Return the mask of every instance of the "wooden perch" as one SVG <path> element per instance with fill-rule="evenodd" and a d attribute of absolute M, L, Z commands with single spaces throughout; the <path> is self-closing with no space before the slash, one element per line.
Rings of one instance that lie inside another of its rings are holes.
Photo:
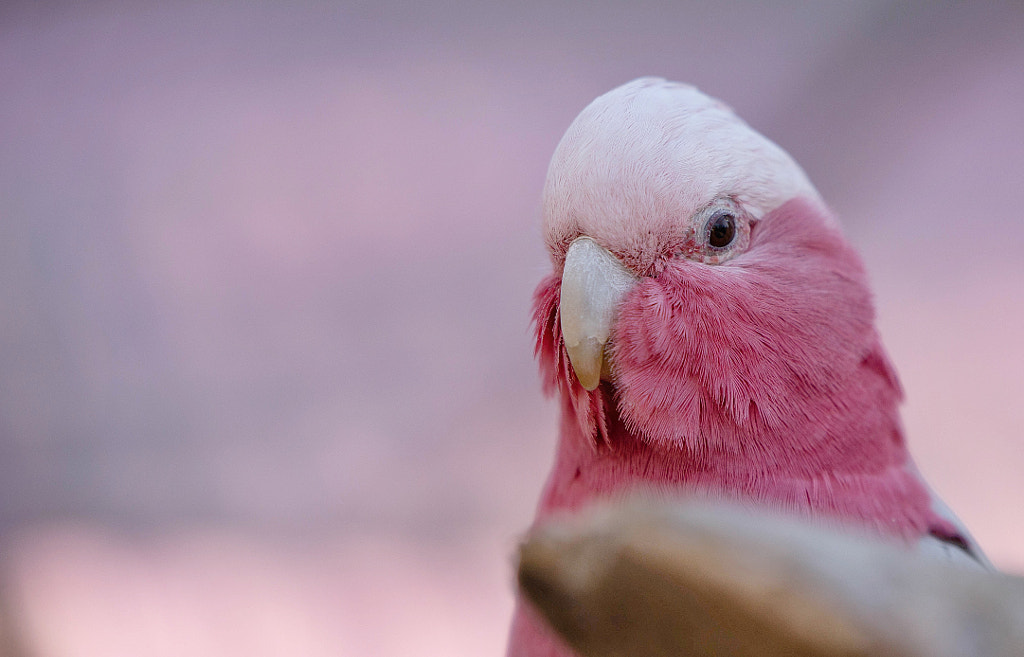
<path fill-rule="evenodd" d="M 1024 579 L 967 568 L 913 554 L 888 544 L 838 534 L 797 522 L 720 507 L 664 505 L 636 502 L 622 506 L 598 509 L 579 519 L 548 523 L 533 532 L 521 548 L 518 578 L 521 589 L 566 641 L 585 657 L 714 655 L 719 656 L 795 656 L 1000 657 L 1024 654 Z"/>

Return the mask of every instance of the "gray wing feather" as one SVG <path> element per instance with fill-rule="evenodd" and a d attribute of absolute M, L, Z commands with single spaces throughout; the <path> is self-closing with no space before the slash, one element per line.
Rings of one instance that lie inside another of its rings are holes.
<path fill-rule="evenodd" d="M 981 549 L 964 524 L 935 492 L 923 478 L 915 465 L 911 464 L 909 469 L 919 480 L 929 493 L 933 511 L 956 528 L 958 533 L 957 540 L 952 541 L 935 535 L 927 535 L 920 540 L 918 548 L 922 555 L 946 560 L 953 564 L 993 571 L 997 570 Z"/>

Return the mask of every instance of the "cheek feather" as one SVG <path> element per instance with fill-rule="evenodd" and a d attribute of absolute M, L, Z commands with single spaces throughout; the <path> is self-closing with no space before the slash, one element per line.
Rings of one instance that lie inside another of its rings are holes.
<path fill-rule="evenodd" d="M 811 205 L 794 201 L 766 217 L 747 253 L 720 267 L 676 260 L 657 278 L 644 279 L 624 303 L 614 337 L 614 356 L 618 365 L 620 409 L 627 425 L 649 440 L 675 443 L 699 440 L 737 450 L 735 433 L 738 429 L 752 435 L 804 426 L 809 414 L 828 413 L 809 401 L 825 398 L 843 387 L 874 345 L 873 312 L 860 261 L 839 233 L 828 227 Z"/>
<path fill-rule="evenodd" d="M 585 390 L 574 373 L 563 343 L 559 313 L 560 290 L 561 278 L 556 274 L 551 274 L 539 284 L 534 294 L 535 355 L 540 364 L 544 393 L 551 395 L 561 391 L 565 411 L 575 416 L 581 433 L 591 441 L 593 446 L 610 444 L 609 437 L 608 419 L 612 394 L 609 386 L 605 382 L 593 391 Z"/>
<path fill-rule="evenodd" d="M 871 472 L 903 448 L 896 408 L 900 395 L 898 383 L 873 328 L 873 309 L 861 262 L 845 240 L 810 204 L 794 201 L 765 217 L 752 237 L 749 251 L 718 267 L 671 257 L 658 277 L 644 277 L 622 303 L 611 341 L 615 386 L 605 382 L 592 392 L 584 390 L 573 373 L 562 342 L 559 317 L 560 277 L 553 273 L 538 286 L 534 300 L 536 347 L 546 392 L 559 394 L 567 417 L 574 418 L 581 437 L 597 449 L 616 449 L 623 430 L 648 444 L 684 451 L 702 462 L 755 464 L 774 472 Z M 885 441 L 866 449 L 863 437 L 884 435 Z M 741 459 L 716 461 L 729 453 Z"/>

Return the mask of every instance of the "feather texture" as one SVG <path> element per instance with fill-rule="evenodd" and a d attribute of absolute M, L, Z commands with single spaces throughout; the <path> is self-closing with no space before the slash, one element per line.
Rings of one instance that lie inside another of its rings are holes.
<path fill-rule="evenodd" d="M 903 392 L 874 325 L 874 310 L 864 265 L 800 168 L 783 150 L 751 129 L 722 104 L 685 85 L 643 78 L 598 98 L 573 122 L 553 157 L 545 189 L 544 233 L 555 271 L 539 284 L 533 301 L 537 356 L 545 390 L 560 399 L 562 416 L 556 460 L 538 508 L 538 519 L 644 488 L 661 497 L 725 499 L 816 519 L 826 524 L 884 537 L 906 546 L 940 543 L 983 559 L 967 533 L 923 483 L 908 453 L 898 412 Z M 605 351 L 611 372 L 592 392 L 582 388 L 566 352 L 559 315 L 561 273 L 569 246 L 581 236 L 591 239 L 639 278 L 621 299 Z M 520 607 L 513 625 L 510 655 L 570 655 L 570 650 L 549 636 L 530 610 Z M 725 216 L 726 246 L 709 243 L 710 221 Z"/>

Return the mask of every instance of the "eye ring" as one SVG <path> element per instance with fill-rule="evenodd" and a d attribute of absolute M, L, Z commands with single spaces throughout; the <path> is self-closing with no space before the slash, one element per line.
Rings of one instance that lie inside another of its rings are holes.
<path fill-rule="evenodd" d="M 745 252 L 749 246 L 752 226 L 754 222 L 737 200 L 730 196 L 720 196 L 690 217 L 690 244 L 680 252 L 687 258 L 711 265 L 722 264 Z"/>
<path fill-rule="evenodd" d="M 706 233 L 705 240 L 710 248 L 717 251 L 726 249 L 735 242 L 738 232 L 738 221 L 734 213 L 727 209 L 720 209 L 715 212 L 706 223 Z"/>

